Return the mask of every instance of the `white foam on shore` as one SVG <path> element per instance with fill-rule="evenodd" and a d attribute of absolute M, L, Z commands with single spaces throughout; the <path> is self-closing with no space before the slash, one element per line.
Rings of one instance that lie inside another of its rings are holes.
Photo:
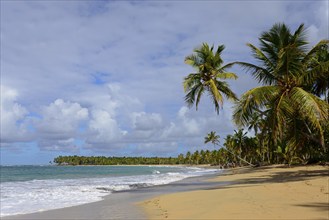
<path fill-rule="evenodd" d="M 166 184 L 184 179 L 190 177 L 203 175 L 214 172 L 218 172 L 220 170 L 211 169 L 187 168 L 184 172 L 179 172 L 163 173 L 155 172 L 150 175 L 126 176 L 117 177 L 99 178 L 67 179 L 43 180 L 36 180 L 20 182 L 5 182 L 1 184 L 1 195 L 0 199 L 1 205 L 1 217 L 10 215 L 25 214 L 48 210 L 69 207 L 102 200 L 105 195 L 109 195 L 114 191 L 119 191 L 135 189 L 141 187 L 145 187 Z"/>

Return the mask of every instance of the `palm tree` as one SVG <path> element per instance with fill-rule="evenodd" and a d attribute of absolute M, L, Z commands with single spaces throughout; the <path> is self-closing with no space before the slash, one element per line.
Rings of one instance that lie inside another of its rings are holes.
<path fill-rule="evenodd" d="M 205 142 L 205 144 L 209 142 L 210 142 L 214 145 L 214 149 L 216 145 L 219 145 L 220 141 L 219 142 L 220 137 L 218 134 L 217 136 L 215 131 L 211 131 L 210 134 L 209 132 L 205 138 L 204 144 Z"/>
<path fill-rule="evenodd" d="M 184 78 L 184 90 L 186 94 L 185 99 L 186 102 L 189 107 L 196 105 L 196 109 L 198 109 L 198 105 L 200 101 L 201 96 L 206 92 L 208 92 L 215 106 L 215 109 L 218 115 L 219 111 L 223 104 L 223 93 L 229 100 L 237 100 L 236 95 L 232 92 L 227 83 L 222 80 L 229 79 L 237 79 L 237 75 L 230 72 L 226 72 L 226 69 L 232 66 L 234 64 L 228 64 L 223 66 L 223 61 L 221 57 L 221 54 L 225 47 L 222 45 L 218 46 L 217 50 L 214 52 L 214 46 L 210 47 L 207 43 L 203 43 L 202 46 L 194 50 L 194 54 L 190 55 L 185 58 L 185 63 L 190 65 L 195 68 L 197 72 L 189 74 L 188 76 Z"/>
<path fill-rule="evenodd" d="M 186 154 L 185 158 L 186 162 L 184 163 L 191 164 L 192 158 L 191 153 L 189 150 Z"/>
<path fill-rule="evenodd" d="M 323 46 L 328 44 L 329 40 L 322 40 L 311 50 L 307 52 L 307 47 L 308 43 L 305 39 L 305 33 L 304 24 L 300 25 L 293 34 L 285 24 L 276 24 L 267 32 L 263 32 L 259 39 L 261 47 L 259 48 L 251 44 L 248 44 L 260 65 L 243 62 L 235 62 L 243 67 L 255 77 L 264 86 L 254 88 L 244 93 L 238 103 L 236 104 L 233 116 L 235 123 L 241 126 L 247 126 L 254 112 L 260 109 L 266 110 L 266 120 L 271 131 L 273 143 L 286 139 L 286 144 L 290 145 L 290 149 L 295 149 L 302 144 L 304 134 L 300 132 L 301 127 L 305 127 L 310 137 L 316 135 L 318 141 L 322 146 L 324 142 L 322 123 L 328 119 L 328 111 L 329 107 L 327 103 L 307 89 L 307 85 L 313 84 L 319 72 L 322 74 L 329 69 L 329 61 L 315 63 L 313 60 L 317 53 Z"/>
<path fill-rule="evenodd" d="M 201 158 L 201 156 L 198 150 L 196 151 L 192 154 L 192 158 L 193 164 L 194 164 L 198 165 Z"/>
<path fill-rule="evenodd" d="M 209 132 L 205 138 L 205 142 L 204 142 L 205 144 L 209 142 L 213 143 L 214 145 L 215 147 L 215 145 L 219 145 L 219 140 L 220 136 L 215 134 L 217 133 L 213 131 L 210 132 L 210 134 Z M 250 163 L 234 153 L 232 151 L 227 148 L 224 149 L 227 150 L 227 151 L 241 160 L 247 163 L 252 166 L 254 165 Z"/>
<path fill-rule="evenodd" d="M 243 132 L 245 131 L 242 129 L 237 130 L 239 131 L 234 130 L 235 134 L 233 136 L 234 139 L 236 144 L 238 156 L 241 158 L 242 156 L 243 147 L 244 147 L 247 137 L 247 132 Z"/>
<path fill-rule="evenodd" d="M 262 119 L 262 114 L 261 114 L 258 112 L 253 112 L 252 116 L 250 117 L 250 121 L 248 121 L 248 130 L 252 130 L 253 128 L 255 136 L 259 135 L 258 134 L 258 133 Z"/>

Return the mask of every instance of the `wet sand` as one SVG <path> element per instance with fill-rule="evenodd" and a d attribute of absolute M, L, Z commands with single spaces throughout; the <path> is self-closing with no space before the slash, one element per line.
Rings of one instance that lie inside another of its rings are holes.
<path fill-rule="evenodd" d="M 181 192 L 200 189 L 208 189 L 218 185 L 218 183 L 206 181 L 220 174 L 216 173 L 217 174 L 199 177 L 195 177 L 165 185 L 137 189 L 128 191 L 116 192 L 104 197 L 104 200 L 77 206 L 40 212 L 28 214 L 3 217 L 0 219 L 7 220 L 12 219 L 27 220 L 31 219 L 35 220 L 42 219 L 48 220 L 53 219 L 90 219 L 88 220 L 99 219 L 147 219 L 146 213 L 136 204 L 140 202 L 160 195 Z"/>

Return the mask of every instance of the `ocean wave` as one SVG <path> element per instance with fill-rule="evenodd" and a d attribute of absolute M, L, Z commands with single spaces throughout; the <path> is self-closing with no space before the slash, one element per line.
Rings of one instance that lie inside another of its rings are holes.
<path fill-rule="evenodd" d="M 99 178 L 62 179 L 53 179 L 37 180 L 39 179 L 17 182 L 5 182 L 1 184 L 1 194 L 0 198 L 1 206 L 1 211 L 0 216 L 5 216 L 30 213 L 73 206 L 102 200 L 105 195 L 109 195 L 114 192 L 129 190 L 133 190 L 138 188 L 147 187 L 158 185 L 162 185 L 177 181 L 190 177 L 203 175 L 207 173 L 213 172 L 213 170 L 197 169 L 180 169 L 176 172 L 161 172 L 157 170 L 152 170 L 152 174 L 146 175 L 124 176 L 115 176 Z"/>

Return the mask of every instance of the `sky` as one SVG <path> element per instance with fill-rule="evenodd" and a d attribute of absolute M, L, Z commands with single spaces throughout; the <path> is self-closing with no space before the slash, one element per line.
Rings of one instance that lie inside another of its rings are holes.
<path fill-rule="evenodd" d="M 233 133 L 237 128 L 231 121 L 233 103 L 226 100 L 218 115 L 207 95 L 203 97 L 198 110 L 187 107 L 184 101 L 183 78 L 196 70 L 184 63 L 184 58 L 192 53 L 195 48 L 205 42 L 216 47 L 222 44 L 226 47 L 222 54 L 224 63 L 239 61 L 255 62 L 246 44 L 251 43 L 257 46 L 259 34 L 270 29 L 275 23 L 284 22 L 294 31 L 302 23 L 306 25 L 310 46 L 321 40 L 329 38 L 328 27 L 328 0 L 292 1 L 247 1 L 165 1 L 37 1 L 1 0 L 1 134 L 0 165 L 47 164 L 59 155 L 112 156 L 176 156 L 181 153 L 203 149 L 213 150 L 214 146 L 203 144 L 205 135 L 211 131 L 215 131 L 220 135 L 222 144 L 226 135 Z M 230 69 L 240 77 L 234 81 L 228 81 L 233 91 L 239 96 L 259 84 L 250 76 L 237 66 Z"/>

